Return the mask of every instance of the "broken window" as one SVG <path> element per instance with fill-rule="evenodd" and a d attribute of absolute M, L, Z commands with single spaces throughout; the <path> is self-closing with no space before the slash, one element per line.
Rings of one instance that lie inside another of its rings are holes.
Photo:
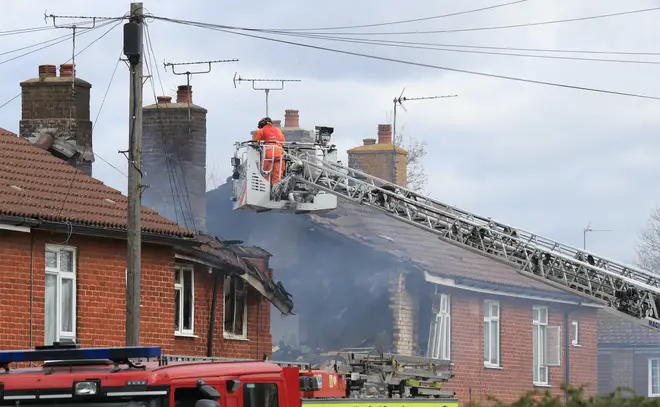
<path fill-rule="evenodd" d="M 194 335 L 194 270 L 193 266 L 187 265 L 176 265 L 174 276 L 175 280 L 174 284 L 175 290 L 175 334 L 182 335 Z"/>
<path fill-rule="evenodd" d="M 450 299 L 449 294 L 437 294 L 434 299 L 433 306 L 433 315 L 431 319 L 427 352 L 427 357 L 437 359 L 446 360 L 450 360 L 451 334 Z"/>
<path fill-rule="evenodd" d="M 231 338 L 247 338 L 247 286 L 245 282 L 242 278 L 230 275 L 226 275 L 224 279 L 224 336 Z"/>

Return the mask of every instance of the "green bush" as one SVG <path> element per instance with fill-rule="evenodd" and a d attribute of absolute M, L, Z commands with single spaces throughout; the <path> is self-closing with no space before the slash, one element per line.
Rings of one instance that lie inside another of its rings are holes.
<path fill-rule="evenodd" d="M 660 407 L 660 399 L 643 397 L 635 394 L 633 390 L 629 389 L 621 388 L 606 396 L 589 397 L 585 397 L 583 393 L 583 387 L 577 388 L 561 385 L 563 391 L 568 393 L 569 397 L 568 403 L 565 402 L 565 396 L 554 396 L 548 391 L 543 392 L 535 391 L 529 392 L 518 400 L 512 403 L 504 403 L 494 398 L 490 397 L 488 402 L 482 404 L 476 403 L 470 403 L 469 407 L 581 407 Z"/>

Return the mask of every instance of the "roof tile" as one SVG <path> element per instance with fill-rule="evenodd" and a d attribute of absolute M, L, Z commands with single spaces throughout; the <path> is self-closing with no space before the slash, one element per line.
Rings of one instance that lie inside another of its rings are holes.
<path fill-rule="evenodd" d="M 29 217 L 48 221 L 71 222 L 75 224 L 116 229 L 126 229 L 128 199 L 118 191 L 87 175 L 60 159 L 10 132 L 4 133 L 0 128 L 0 214 L 5 215 Z M 153 209 L 142 207 L 142 232 L 147 233 L 180 237 L 193 237 L 194 233 L 159 215 Z"/>

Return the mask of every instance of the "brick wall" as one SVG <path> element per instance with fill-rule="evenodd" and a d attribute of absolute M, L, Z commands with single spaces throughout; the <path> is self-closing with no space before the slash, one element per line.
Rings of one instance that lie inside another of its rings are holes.
<path fill-rule="evenodd" d="M 550 367 L 549 380 L 550 388 L 536 388 L 541 391 L 549 390 L 556 395 L 564 395 L 559 386 L 565 379 L 565 339 L 564 312 L 566 308 L 558 304 L 493 296 L 483 297 L 470 292 L 446 290 L 439 288 L 439 292 L 451 294 L 451 359 L 455 364 L 456 377 L 445 387 L 457 391 L 457 397 L 463 402 L 468 402 L 471 396 L 473 401 L 485 401 L 487 394 L 496 397 L 503 401 L 512 401 L 533 389 L 532 318 L 532 306 L 537 305 L 547 305 L 549 315 L 549 325 L 562 325 L 562 346 L 561 367 Z M 571 321 L 575 320 L 579 322 L 581 348 L 569 345 L 570 369 L 570 384 L 575 385 L 586 385 L 586 393 L 591 395 L 597 392 L 597 363 L 596 313 L 595 309 L 584 308 L 571 313 L 569 319 L 569 333 Z M 500 300 L 500 354 L 501 368 L 485 368 L 483 363 L 484 345 L 483 323 L 485 299 Z"/>
<path fill-rule="evenodd" d="M 207 110 L 190 102 L 190 120 L 188 106 L 180 89 L 178 103 L 171 103 L 171 97 L 159 97 L 159 103 L 143 107 L 143 182 L 150 186 L 143 192 L 143 205 L 154 209 L 161 215 L 197 231 L 206 231 L 206 120 Z"/>
<path fill-rule="evenodd" d="M 407 184 L 407 152 L 403 149 L 399 147 L 393 148 L 392 141 L 392 132 L 391 125 L 378 125 L 378 139 L 372 138 L 367 138 L 363 139 L 364 145 L 353 148 L 348 150 L 348 167 L 358 169 L 368 174 L 396 184 L 405 187 Z M 395 165 L 396 172 L 394 181 L 392 179 L 393 165 Z"/>
<path fill-rule="evenodd" d="M 125 341 L 125 241 L 73 236 L 67 244 L 77 248 L 77 335 L 80 346 L 122 346 Z M 0 288 L 0 320 L 4 322 L 0 334 L 0 349 L 19 349 L 44 344 L 45 243 L 62 243 L 67 237 L 61 234 L 2 232 L 0 250 L 4 262 L 0 267 L 4 280 Z M 204 266 L 195 273 L 195 332 L 196 338 L 174 337 L 174 256 L 172 250 L 162 246 L 144 245 L 142 255 L 142 277 L 141 344 L 161 346 L 166 353 L 205 355 L 213 285 L 212 277 Z M 214 342 L 214 356 L 255 358 L 271 353 L 269 305 L 255 290 L 250 289 L 248 293 L 248 341 L 223 339 L 223 298 L 218 298 Z M 33 264 L 32 318 L 30 316 L 30 257 L 31 237 L 34 249 Z"/>
<path fill-rule="evenodd" d="M 83 80 L 69 76 L 43 76 L 21 82 L 22 94 L 22 113 L 19 125 L 19 136 L 26 138 L 37 136 L 41 129 L 51 128 L 56 129 L 56 137 L 65 140 L 72 140 L 74 145 L 84 147 L 88 150 L 85 155 L 89 156 L 92 150 L 92 123 L 90 119 L 90 96 L 91 84 Z M 81 162 L 77 162 L 77 155 L 68 160 L 71 165 L 78 166 L 88 175 L 92 175 L 92 162 L 86 160 Z M 55 75 L 55 66 L 50 66 L 53 71 L 50 75 Z M 72 90 L 72 81 L 74 81 L 74 87 Z"/>

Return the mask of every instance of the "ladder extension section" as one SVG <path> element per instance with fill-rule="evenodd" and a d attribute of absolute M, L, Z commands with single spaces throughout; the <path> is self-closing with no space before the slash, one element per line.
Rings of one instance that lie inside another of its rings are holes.
<path fill-rule="evenodd" d="M 305 150 L 288 152 L 291 159 L 299 164 L 290 176 L 307 185 L 356 203 L 376 208 L 402 221 L 438 235 L 440 239 L 483 254 L 517 268 L 519 273 L 605 305 L 606 310 L 635 321 L 655 330 L 660 330 L 660 319 L 658 313 L 660 294 L 660 276 L 641 269 L 606 259 L 584 250 L 574 248 L 514 227 L 457 208 L 417 194 L 413 191 L 393 184 L 360 171 L 337 164 L 317 161 Z"/>

